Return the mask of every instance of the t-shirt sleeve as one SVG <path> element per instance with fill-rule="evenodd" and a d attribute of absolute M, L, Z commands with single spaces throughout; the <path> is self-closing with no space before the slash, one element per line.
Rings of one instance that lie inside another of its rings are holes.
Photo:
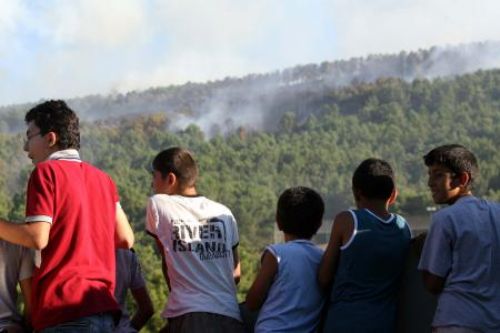
<path fill-rule="evenodd" d="M 150 233 L 154 235 L 157 235 L 158 230 L 159 218 L 157 208 L 155 202 L 153 198 L 149 198 L 147 207 L 146 216 L 146 230 Z"/>
<path fill-rule="evenodd" d="M 232 234 L 231 236 L 232 241 L 231 244 L 233 248 L 239 245 L 239 235 L 238 228 L 236 220 L 232 214 L 230 217 L 231 230 Z"/>
<path fill-rule="evenodd" d="M 35 253 L 32 249 L 24 248 L 23 247 L 22 252 L 21 261 L 19 273 L 19 281 L 21 281 L 26 279 L 31 278 L 34 265 L 34 259 Z"/>
<path fill-rule="evenodd" d="M 134 252 L 131 252 L 131 261 L 130 266 L 131 274 L 130 289 L 137 289 L 145 287 L 145 281 L 140 264 L 136 255 Z"/>
<path fill-rule="evenodd" d="M 268 252 L 274 257 L 279 264 L 280 258 L 280 257 L 276 248 L 275 249 L 275 245 L 267 245 L 261 256 L 261 262 L 263 258 L 263 257 L 266 252 Z"/>
<path fill-rule="evenodd" d="M 446 221 L 433 216 L 428 234 L 425 241 L 418 268 L 420 270 L 424 270 L 443 278 L 447 276 L 451 268 L 452 262 L 452 258 L 453 240 L 452 233 L 448 230 Z"/>
<path fill-rule="evenodd" d="M 45 165 L 35 167 L 31 175 L 28 183 L 27 194 L 26 215 L 25 222 L 45 222 L 52 223 L 54 215 L 54 183 L 50 168 Z"/>

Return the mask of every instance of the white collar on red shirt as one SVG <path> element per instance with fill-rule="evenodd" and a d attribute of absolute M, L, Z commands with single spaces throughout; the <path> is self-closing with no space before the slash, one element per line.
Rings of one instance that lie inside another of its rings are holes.
<path fill-rule="evenodd" d="M 79 152 L 75 149 L 66 149 L 64 150 L 56 151 L 49 156 L 47 160 L 68 160 L 77 162 L 81 162 L 80 155 L 79 157 Z"/>

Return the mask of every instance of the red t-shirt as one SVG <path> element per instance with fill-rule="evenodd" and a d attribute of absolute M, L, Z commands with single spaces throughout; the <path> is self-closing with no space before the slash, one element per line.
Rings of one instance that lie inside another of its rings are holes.
<path fill-rule="evenodd" d="M 32 321 L 35 329 L 39 330 L 93 314 L 111 311 L 117 311 L 119 307 L 113 296 L 115 284 L 115 244 L 114 239 L 116 223 L 116 207 L 118 196 L 115 184 L 107 174 L 87 163 L 76 160 L 50 160 L 38 163 L 30 177 L 27 193 L 26 221 L 52 221 L 48 245 L 41 252 L 41 260 L 33 273 L 32 302 L 33 306 Z"/>

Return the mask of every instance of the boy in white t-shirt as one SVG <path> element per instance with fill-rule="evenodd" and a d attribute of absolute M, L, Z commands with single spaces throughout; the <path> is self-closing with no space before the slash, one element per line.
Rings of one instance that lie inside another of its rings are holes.
<path fill-rule="evenodd" d="M 237 249 L 239 238 L 236 222 L 230 210 L 223 205 L 198 194 L 195 186 L 198 173 L 197 165 L 190 152 L 181 148 L 175 147 L 160 152 L 152 162 L 152 186 L 155 193 L 149 200 L 147 210 L 146 229 L 155 239 L 163 259 L 164 274 L 170 290 L 168 302 L 161 316 L 168 319 L 168 325 L 163 331 L 181 333 L 202 332 L 235 333 L 243 331 L 236 295 L 236 285 L 240 277 L 240 263 Z"/>

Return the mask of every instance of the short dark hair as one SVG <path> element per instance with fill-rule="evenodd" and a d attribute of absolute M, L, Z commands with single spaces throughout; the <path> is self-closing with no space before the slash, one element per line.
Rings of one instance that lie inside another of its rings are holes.
<path fill-rule="evenodd" d="M 477 179 L 479 172 L 479 168 L 477 160 L 474 154 L 469 150 L 463 146 L 458 144 L 448 144 L 437 147 L 433 149 L 423 157 L 425 165 L 429 167 L 433 165 L 440 165 L 449 169 L 454 173 L 458 174 L 464 172 L 468 173 L 470 177 L 470 184 L 472 185 L 473 181 Z"/>
<path fill-rule="evenodd" d="M 353 189 L 359 190 L 363 196 L 369 199 L 378 199 L 385 200 L 389 199 L 393 192 L 395 187 L 393 170 L 389 163 L 383 160 L 375 158 L 370 158 L 363 161 L 356 169 L 352 178 L 352 185 Z"/>
<path fill-rule="evenodd" d="M 25 116 L 25 122 L 28 123 L 32 121 L 39 128 L 42 135 L 52 132 L 57 133 L 57 146 L 61 149 L 67 149 L 71 148 L 78 149 L 80 148 L 80 140 L 79 121 L 78 117 L 73 110 L 71 110 L 63 100 L 51 100 L 43 103 L 39 104 L 28 111 Z"/>
<path fill-rule="evenodd" d="M 153 169 L 160 172 L 165 179 L 169 173 L 173 173 L 177 178 L 182 189 L 183 188 L 190 187 L 195 185 L 198 174 L 198 168 L 196 162 L 191 153 L 191 152 L 186 149 L 178 147 L 171 147 L 157 154 L 152 163 Z"/>
<path fill-rule="evenodd" d="M 300 186 L 290 188 L 286 190 L 280 195 L 277 206 L 277 216 L 278 222 L 283 232 L 296 236 L 303 239 L 311 239 L 321 226 L 324 212 L 324 204 L 323 200 L 319 194 L 310 188 Z"/>

